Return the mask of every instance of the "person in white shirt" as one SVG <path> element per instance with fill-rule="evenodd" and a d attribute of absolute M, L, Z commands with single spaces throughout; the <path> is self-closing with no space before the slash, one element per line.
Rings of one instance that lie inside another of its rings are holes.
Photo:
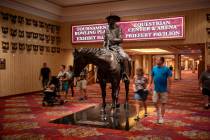
<path fill-rule="evenodd" d="M 60 84 L 60 91 L 65 91 L 65 97 L 67 100 L 67 96 L 69 87 L 68 85 L 70 85 L 68 83 L 69 75 L 65 70 L 66 66 L 65 68 L 65 65 L 61 65 L 60 70 L 60 71 L 57 76 L 58 80 L 59 78 Z"/>

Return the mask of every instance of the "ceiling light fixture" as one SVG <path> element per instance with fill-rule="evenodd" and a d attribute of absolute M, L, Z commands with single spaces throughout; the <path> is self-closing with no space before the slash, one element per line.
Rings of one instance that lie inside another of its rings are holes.
<path fill-rule="evenodd" d="M 129 50 L 137 52 L 146 53 L 169 53 L 169 51 L 157 48 L 153 48 L 149 49 L 129 49 Z"/>

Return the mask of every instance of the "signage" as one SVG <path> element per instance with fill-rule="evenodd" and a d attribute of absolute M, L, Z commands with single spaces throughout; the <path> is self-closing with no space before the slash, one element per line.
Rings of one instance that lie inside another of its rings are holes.
<path fill-rule="evenodd" d="M 175 17 L 171 18 L 163 18 L 159 19 L 143 20 L 136 21 L 120 22 L 117 24 L 121 27 L 123 34 L 123 39 L 126 41 L 138 41 L 166 39 L 183 39 L 184 37 L 184 17 Z M 107 23 L 102 23 L 104 24 L 98 24 L 80 25 L 72 26 L 72 43 L 81 43 L 98 42 L 102 42 L 104 37 L 105 30 L 109 27 Z"/>

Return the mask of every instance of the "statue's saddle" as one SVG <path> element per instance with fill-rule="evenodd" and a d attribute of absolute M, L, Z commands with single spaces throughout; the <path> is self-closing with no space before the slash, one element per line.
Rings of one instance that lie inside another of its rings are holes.
<path fill-rule="evenodd" d="M 118 63 L 121 64 L 122 63 L 122 59 L 123 59 L 121 55 L 115 51 L 111 50 L 109 50 L 116 58 Z"/>

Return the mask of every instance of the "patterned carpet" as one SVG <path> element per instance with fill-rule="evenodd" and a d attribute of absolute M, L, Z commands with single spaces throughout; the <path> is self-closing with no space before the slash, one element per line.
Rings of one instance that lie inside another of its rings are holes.
<path fill-rule="evenodd" d="M 202 103 L 202 96 L 197 87 L 198 83 L 196 79 L 197 75 L 186 71 L 183 75 L 184 80 L 178 81 L 173 81 L 172 92 L 169 96 L 169 100 L 166 113 L 165 123 L 161 125 L 156 124 L 156 118 L 151 101 L 151 93 L 149 96 L 149 116 L 140 120 L 136 126 L 129 131 L 125 131 L 99 128 L 94 128 L 82 126 L 68 125 L 48 123 L 50 121 L 83 109 L 98 103 L 101 102 L 101 97 L 99 87 L 98 85 L 92 85 L 88 87 L 88 101 L 78 101 L 78 97 L 72 98 L 67 103 L 62 106 L 46 107 L 42 107 L 42 96 L 39 94 L 25 95 L 13 97 L 1 98 L 0 101 L 1 104 L 0 109 L 0 139 L 5 140 L 32 140 L 53 139 L 57 140 L 61 139 L 76 140 L 145 140 L 187 140 L 191 139 L 198 140 L 210 140 L 210 110 L 204 110 Z M 124 90 L 123 85 L 121 87 L 120 100 L 123 104 L 124 98 Z M 130 103 L 133 103 L 133 93 L 131 88 L 130 95 Z M 107 97 L 110 102 L 110 93 Z"/>

